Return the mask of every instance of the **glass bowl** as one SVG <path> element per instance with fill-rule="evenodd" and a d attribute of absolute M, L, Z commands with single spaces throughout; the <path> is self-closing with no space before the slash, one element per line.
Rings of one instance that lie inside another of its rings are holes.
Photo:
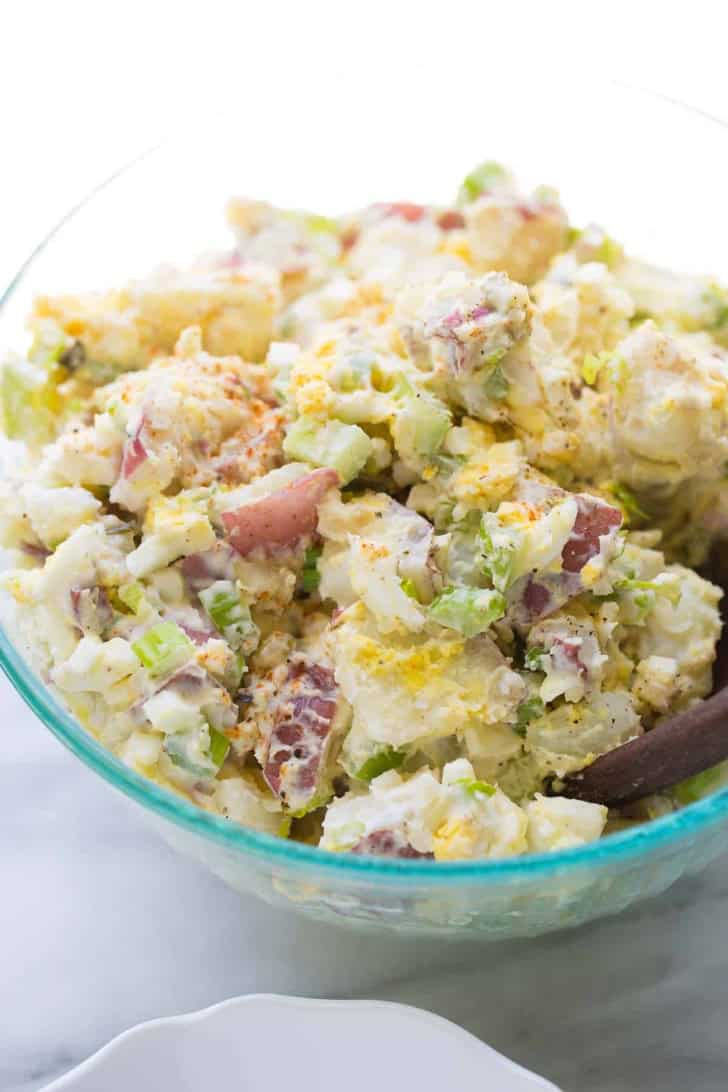
<path fill-rule="evenodd" d="M 22 346 L 24 317 L 35 293 L 105 287 L 146 271 L 163 261 L 186 262 L 205 250 L 229 246 L 223 215 L 224 200 L 233 193 L 262 197 L 275 203 L 336 212 L 378 199 L 446 202 L 472 163 L 489 156 L 510 164 L 527 184 L 556 184 L 575 224 L 598 220 L 632 253 L 691 272 L 728 276 L 723 183 L 728 174 L 728 138 L 719 122 L 678 105 L 624 88 L 533 89 L 519 96 L 504 94 L 488 112 L 457 83 L 446 92 L 425 79 L 404 98 L 379 102 L 375 88 L 353 95 L 345 125 L 326 103 L 311 101 L 304 87 L 293 101 L 254 113 L 205 121 L 124 169 L 80 203 L 32 254 L 1 299 L 0 336 L 4 346 Z M 87 765 L 137 805 L 168 842 L 202 862 L 234 888 L 331 922 L 402 933 L 495 938 L 534 935 L 619 911 L 639 899 L 661 893 L 681 875 L 705 866 L 723 849 L 728 823 L 728 788 L 681 811 L 579 849 L 503 860 L 437 863 L 335 854 L 249 830 L 203 811 L 130 770 L 86 733 L 36 676 L 4 630 L 0 634 L 0 664 L 13 685 L 49 729 Z"/>

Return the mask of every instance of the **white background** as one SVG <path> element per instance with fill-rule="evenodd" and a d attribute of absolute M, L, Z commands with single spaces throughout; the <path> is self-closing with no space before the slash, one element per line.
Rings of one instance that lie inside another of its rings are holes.
<path fill-rule="evenodd" d="M 30 1092 L 136 1021 L 196 1007 L 251 990 L 390 997 L 431 1007 L 456 1019 L 513 1056 L 562 1082 L 567 1092 L 635 1092 L 636 1088 L 712 1092 L 725 1089 L 728 958 L 724 937 L 727 867 L 679 886 L 669 898 L 586 931 L 483 950 L 409 947 L 387 940 L 355 940 L 246 903 L 170 853 L 138 824 L 105 786 L 60 748 L 5 686 L 0 688 L 0 1092 Z M 388 99 L 418 103 L 418 88 L 435 86 L 456 111 L 455 84 L 488 112 L 503 109 L 508 98 L 538 100 L 539 89 L 559 80 L 578 94 L 596 80 L 614 79 L 680 99 L 717 116 L 728 116 L 725 21 L 721 3 L 527 2 L 340 2 L 166 3 L 0 0 L 0 284 L 7 280 L 33 246 L 71 205 L 111 171 L 174 129 L 189 134 L 190 154 L 211 118 L 232 108 L 240 112 L 239 140 L 245 140 L 246 119 L 303 92 L 317 105 L 309 124 L 336 130 L 354 122 L 350 102 L 371 96 L 371 115 L 355 122 L 375 128 Z M 382 155 L 406 155 L 407 131 L 383 150 Z M 444 155 L 442 133 L 432 132 L 433 152 Z M 604 158 L 619 154 L 605 131 Z M 700 200 L 700 176 L 685 201 Z"/>
<path fill-rule="evenodd" d="M 539 87 L 558 81 L 568 83 L 576 96 L 595 79 L 614 79 L 661 92 L 719 115 L 728 115 L 728 83 L 725 66 L 725 17 L 721 0 L 693 0 L 689 3 L 564 0 L 503 2 L 448 0 L 439 2 L 276 0 L 249 2 L 133 0 L 113 4 L 102 0 L 2 0 L 0 31 L 0 111 L 3 149 L 0 164 L 0 279 L 5 281 L 31 247 L 70 205 L 112 170 L 172 130 L 187 131 L 192 146 L 211 116 L 222 110 L 240 109 L 239 139 L 245 140 L 245 117 L 304 93 L 320 106 L 310 123 L 336 129 L 351 123 L 351 100 L 371 94 L 372 116 L 356 122 L 374 127 L 388 98 L 409 99 L 417 110 L 417 87 L 436 85 L 446 102 L 452 86 L 466 75 L 471 100 L 480 102 L 484 113 L 502 108 L 506 99 L 529 97 L 537 104 Z M 401 155 L 408 137 L 402 132 L 399 146 L 383 149 L 384 154 Z M 604 133 L 604 156 L 615 156 L 609 133 Z M 443 149 L 443 134 L 433 131 L 433 149 Z"/>

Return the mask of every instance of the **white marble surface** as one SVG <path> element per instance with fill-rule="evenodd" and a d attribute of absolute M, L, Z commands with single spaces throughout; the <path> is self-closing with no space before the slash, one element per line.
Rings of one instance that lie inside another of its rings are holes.
<path fill-rule="evenodd" d="M 458 1022 L 516 1060 L 559 1082 L 566 1092 L 723 1092 L 728 1085 L 728 944 L 728 857 L 703 878 L 684 882 L 663 899 L 606 922 L 538 940 L 491 945 L 447 945 L 363 937 L 323 927 L 241 898 L 163 845 L 117 795 L 59 746 L 2 680 L 0 687 L 0 998 L 0 1091 L 30 1092 L 72 1066 L 127 1027 L 153 1017 L 192 1010 L 240 993 L 264 991 L 335 997 L 373 997 L 403 1001 L 429 1008 Z"/>

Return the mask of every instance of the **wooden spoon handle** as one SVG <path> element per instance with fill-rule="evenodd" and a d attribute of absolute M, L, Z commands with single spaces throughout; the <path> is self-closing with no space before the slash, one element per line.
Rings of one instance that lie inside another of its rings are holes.
<path fill-rule="evenodd" d="M 645 734 L 620 746 L 596 759 L 592 764 L 564 778 L 564 787 L 558 794 L 610 806 L 625 805 L 654 792 L 659 792 L 728 758 L 728 687 L 685 712 L 672 716 Z"/>

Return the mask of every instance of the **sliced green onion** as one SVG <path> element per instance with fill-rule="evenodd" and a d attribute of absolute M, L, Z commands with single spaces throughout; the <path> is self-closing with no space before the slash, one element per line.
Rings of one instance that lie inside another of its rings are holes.
<path fill-rule="evenodd" d="M 517 721 L 514 729 L 517 734 L 525 736 L 527 726 L 531 720 L 535 719 L 543 715 L 545 708 L 543 701 L 539 698 L 534 696 L 520 703 L 517 709 Z"/>
<path fill-rule="evenodd" d="M 142 664 L 154 678 L 170 673 L 191 659 L 194 653 L 194 647 L 188 638 L 177 625 L 171 622 L 161 622 L 151 628 L 141 637 L 130 646 Z"/>
<path fill-rule="evenodd" d="M 368 758 L 356 772 L 355 777 L 362 781 L 368 782 L 389 770 L 400 768 L 406 757 L 406 752 L 390 747 L 385 748 Z"/>
<path fill-rule="evenodd" d="M 305 550 L 303 570 L 301 577 L 301 586 L 303 591 L 310 594 L 316 591 L 320 583 L 321 575 L 318 569 L 318 561 L 321 555 L 321 549 L 317 547 L 311 547 Z"/>
<path fill-rule="evenodd" d="M 533 646 L 527 650 L 524 659 L 524 665 L 527 670 L 532 671 L 538 671 L 542 670 L 541 663 L 541 659 L 547 652 L 546 648 L 542 646 Z"/>
<path fill-rule="evenodd" d="M 613 482 L 609 487 L 609 491 L 616 501 L 628 521 L 637 520 L 648 520 L 649 516 L 641 506 L 633 492 L 625 485 L 619 482 Z"/>
<path fill-rule="evenodd" d="M 466 587 L 451 587 L 446 589 L 433 601 L 428 610 L 428 614 L 431 619 L 442 625 L 456 630 L 468 638 L 472 637 L 487 630 L 493 622 L 502 617 L 506 609 L 506 600 L 500 592 L 490 589 L 482 589 Z"/>

